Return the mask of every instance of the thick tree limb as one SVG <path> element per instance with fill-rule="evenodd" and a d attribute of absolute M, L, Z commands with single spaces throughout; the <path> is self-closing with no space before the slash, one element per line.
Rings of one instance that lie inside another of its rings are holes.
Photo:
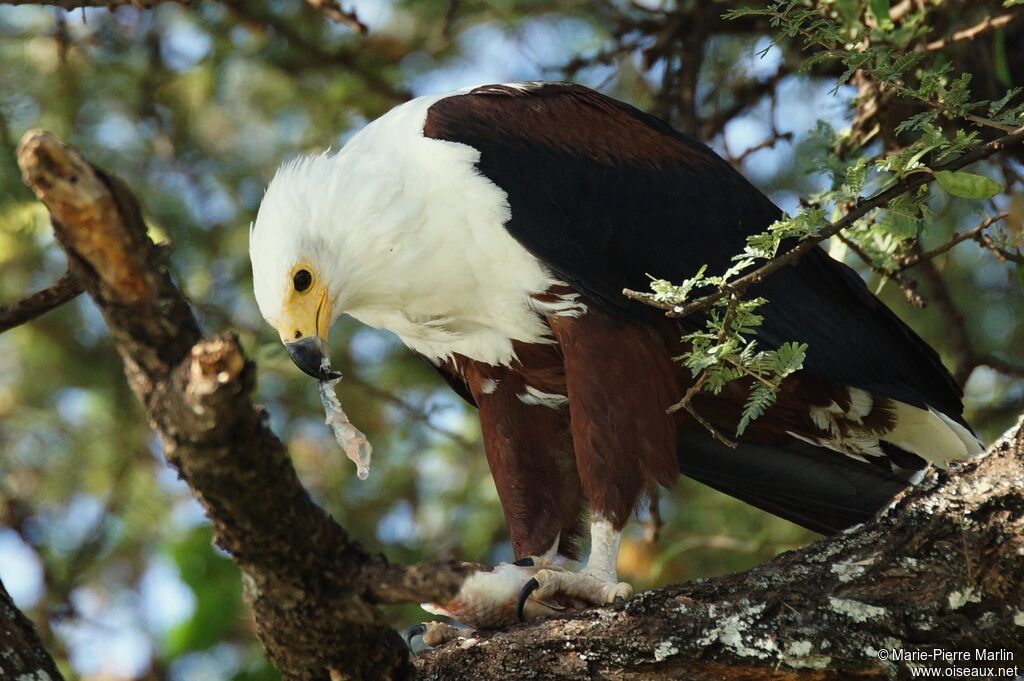
<path fill-rule="evenodd" d="M 957 668 L 1014 667 L 1024 674 L 1024 432 L 1019 425 L 983 455 L 948 475 L 933 473 L 868 524 L 779 557 L 749 571 L 640 594 L 622 608 L 592 610 L 574 617 L 453 643 L 419 657 L 416 662 L 423 679 L 466 680 L 522 678 L 565 679 L 811 679 L 908 678 L 908 664 L 880 660 L 878 651 L 969 651 L 972 660 L 953 663 Z M 978 662 L 978 648 L 1011 653 L 1014 660 Z M 939 660 L 918 663 L 927 667 L 951 666 Z"/>
<path fill-rule="evenodd" d="M 71 300 L 81 293 L 83 289 L 71 272 L 67 272 L 50 287 L 32 294 L 15 303 L 8 305 L 0 305 L 0 333 L 30 321 Z"/>
<path fill-rule="evenodd" d="M 405 645 L 372 604 L 449 600 L 473 565 L 448 562 L 409 567 L 388 565 L 382 557 L 368 555 L 347 533 L 311 500 L 299 482 L 285 448 L 266 425 L 263 413 L 248 400 L 256 373 L 232 334 L 205 340 L 185 300 L 170 279 L 161 250 L 150 241 L 136 201 L 122 181 L 90 165 L 76 151 L 48 132 L 32 131 L 24 136 L 17 155 L 25 182 L 50 209 L 56 233 L 84 287 L 101 308 L 125 364 L 127 377 L 163 440 L 166 456 L 203 504 L 213 524 L 217 544 L 229 552 L 242 570 L 247 596 L 254 610 L 261 642 L 286 679 L 327 679 L 332 669 L 353 679 L 409 677 L 412 672 Z"/>
<path fill-rule="evenodd" d="M 2 584 L 0 584 L 0 679 L 24 679 L 32 681 L 59 681 L 63 678 L 49 654 L 44 648 L 32 622 L 19 611 Z"/>

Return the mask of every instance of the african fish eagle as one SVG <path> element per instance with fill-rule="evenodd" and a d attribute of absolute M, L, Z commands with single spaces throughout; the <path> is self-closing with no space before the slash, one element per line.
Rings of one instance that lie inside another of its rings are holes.
<path fill-rule="evenodd" d="M 760 233 L 783 215 L 777 206 L 713 151 L 651 115 L 585 87 L 561 82 L 485 86 L 411 100 L 365 126 L 338 153 L 304 156 L 281 167 L 268 188 L 249 238 L 256 300 L 300 369 L 321 380 L 331 376 L 326 360 L 328 328 L 343 311 L 369 326 L 389 330 L 434 366 L 457 393 L 478 408 L 486 454 L 518 561 L 469 580 L 445 612 L 479 626 L 508 621 L 518 602 L 521 617 L 554 612 L 570 601 L 600 604 L 632 595 L 615 571 L 621 530 L 646 492 L 684 475 L 813 530 L 831 534 L 869 518 L 930 465 L 941 467 L 980 452 L 980 444 L 962 417 L 961 392 L 933 349 L 876 298 L 854 271 L 817 248 L 752 291 L 768 299 L 756 337 L 763 348 L 797 340 L 809 344 L 803 369 L 783 382 L 776 404 L 750 426 L 733 450 L 714 439 L 686 413 L 665 413 L 694 382 L 690 372 L 672 359 L 686 351 L 680 337 L 704 323 L 694 318 L 675 320 L 621 295 L 624 288 L 645 289 L 651 276 L 679 283 L 704 266 L 723 272 L 751 234 Z M 729 384 L 719 395 L 699 394 L 694 409 L 721 431 L 735 430 L 749 386 Z M 550 562 L 558 554 L 575 558 L 588 507 L 591 553 L 583 571 L 571 573 Z"/>

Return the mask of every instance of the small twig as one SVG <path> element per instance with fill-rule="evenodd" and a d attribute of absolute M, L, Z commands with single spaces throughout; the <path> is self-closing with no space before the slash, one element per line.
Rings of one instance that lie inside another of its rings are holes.
<path fill-rule="evenodd" d="M 30 321 L 67 302 L 79 295 L 84 289 L 75 277 L 68 271 L 50 287 L 30 295 L 12 305 L 0 306 L 0 333 Z"/>
<path fill-rule="evenodd" d="M 884 279 L 888 279 L 897 284 L 907 301 L 914 306 L 921 308 L 925 307 L 925 301 L 916 290 L 916 283 L 903 278 L 898 270 L 888 270 L 876 264 L 867 252 L 862 249 L 859 244 L 840 233 L 835 236 L 864 262 L 871 270 Z"/>
<path fill-rule="evenodd" d="M 1013 262 L 1019 265 L 1024 264 L 1024 256 L 1019 253 L 1014 253 L 1006 250 L 999 246 L 989 237 L 983 234 L 979 234 L 974 238 L 979 244 L 994 254 L 996 258 L 1002 262 Z"/>
<path fill-rule="evenodd" d="M 963 117 L 982 126 L 988 127 L 1000 130 L 1007 133 L 1013 133 L 1016 129 L 1014 126 L 1006 124 L 973 114 L 964 112 Z"/>
<path fill-rule="evenodd" d="M 779 141 L 792 141 L 793 133 L 789 132 L 780 133 L 776 129 L 768 138 L 746 149 L 738 156 L 733 159 L 734 164 L 740 164 L 748 157 L 758 151 L 774 147 Z"/>
<path fill-rule="evenodd" d="M 1022 15 L 1020 11 L 1008 13 L 995 17 L 989 16 L 974 26 L 955 32 L 948 38 L 941 39 L 925 44 L 922 49 L 926 51 L 938 51 L 944 49 L 948 44 L 973 39 L 989 31 L 1004 27 Z"/>
<path fill-rule="evenodd" d="M 1003 220 L 1008 216 L 1008 212 L 1004 211 L 988 218 L 973 228 L 957 234 L 945 242 L 927 251 L 917 251 L 902 259 L 899 266 L 900 270 L 910 269 L 918 265 L 924 260 L 929 260 L 948 251 L 960 243 L 970 240 L 976 240 L 984 231 L 994 224 Z"/>

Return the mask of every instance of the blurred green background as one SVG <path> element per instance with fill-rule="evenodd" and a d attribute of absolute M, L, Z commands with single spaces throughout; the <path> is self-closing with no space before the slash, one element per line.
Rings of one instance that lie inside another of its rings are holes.
<path fill-rule="evenodd" d="M 659 98 L 665 64 L 645 65 L 642 41 L 618 34 L 605 4 L 565 2 L 365 0 L 354 5 L 369 34 L 329 21 L 302 1 L 239 0 L 135 9 L 73 11 L 0 5 L 0 303 L 9 303 L 54 281 L 66 268 L 43 209 L 21 183 L 13 150 L 27 128 L 47 127 L 77 146 L 92 161 L 124 177 L 141 199 L 155 239 L 173 243 L 173 270 L 208 330 L 235 329 L 260 368 L 258 392 L 311 494 L 366 546 L 399 562 L 450 556 L 490 561 L 511 559 L 502 516 L 479 442 L 477 416 L 392 336 L 343 319 L 332 332 L 333 362 L 346 372 L 338 394 L 349 415 L 376 445 L 370 479 L 360 482 L 324 426 L 315 384 L 297 371 L 255 309 L 247 251 L 247 229 L 276 165 L 298 153 L 339 146 L 359 127 L 409 96 L 488 82 L 570 77 L 677 120 L 678 112 Z M 83 297 L 27 325 L 0 335 L 0 580 L 31 616 L 70 679 L 276 679 L 259 652 L 234 565 L 213 546 L 201 509 L 162 459 L 160 448 L 126 383 L 102 320 L 91 301 Z M 825 77 L 777 72 L 785 57 L 762 34 L 720 35 L 708 42 L 700 75 L 698 117 L 728 121 L 707 142 L 736 158 L 772 135 L 773 126 L 793 138 L 742 157 L 742 170 L 787 210 L 822 182 L 802 164 L 817 119 L 848 126 L 853 93 Z M 630 526 L 620 560 L 620 574 L 640 588 L 743 569 L 815 538 L 813 534 L 685 480 L 661 499 L 665 527 L 657 544 L 644 539 L 644 516 Z M 942 272 L 979 348 L 1010 360 L 1022 358 L 1021 294 L 1015 271 L 968 242 L 941 260 Z M 1024 384 L 980 367 L 967 383 L 967 416 L 989 441 L 1024 408 Z M 935 310 L 911 308 L 889 287 L 882 292 L 900 314 L 946 355 L 948 334 Z M 937 199 L 927 242 L 937 242 L 978 218 Z M 778 76 L 780 100 L 736 108 L 738 89 Z M 396 627 L 411 624 L 425 615 L 413 607 L 392 610 Z"/>

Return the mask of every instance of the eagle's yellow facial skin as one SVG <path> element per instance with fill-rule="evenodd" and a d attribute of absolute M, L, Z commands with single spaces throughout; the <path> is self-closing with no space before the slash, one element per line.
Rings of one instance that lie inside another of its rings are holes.
<path fill-rule="evenodd" d="M 301 291 L 292 286 L 285 296 L 280 317 L 275 325 L 282 341 L 287 344 L 306 338 L 313 337 L 318 338 L 326 345 L 332 310 L 332 304 L 326 287 L 310 266 L 300 263 L 292 269 L 291 278 L 294 283 L 297 275 L 303 269 L 311 275 L 312 281 L 308 287 Z"/>

